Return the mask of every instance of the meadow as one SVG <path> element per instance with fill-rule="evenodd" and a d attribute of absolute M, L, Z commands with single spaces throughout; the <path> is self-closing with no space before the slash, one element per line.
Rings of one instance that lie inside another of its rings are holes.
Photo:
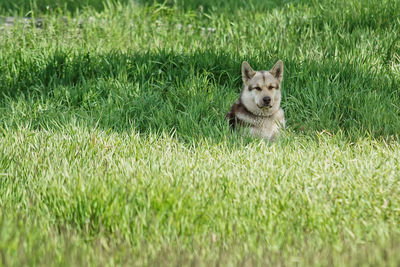
<path fill-rule="evenodd" d="M 267 0 L 185 1 L 18 0 L 0 2 L 0 266 L 208 266 L 398 266 L 400 262 L 400 17 L 400 2 L 396 0 L 319 0 Z M 245 59 L 256 69 L 270 69 L 279 58 L 285 63 L 282 106 L 287 120 L 287 128 L 275 142 L 249 138 L 231 132 L 224 116 L 241 91 L 240 63 Z"/>

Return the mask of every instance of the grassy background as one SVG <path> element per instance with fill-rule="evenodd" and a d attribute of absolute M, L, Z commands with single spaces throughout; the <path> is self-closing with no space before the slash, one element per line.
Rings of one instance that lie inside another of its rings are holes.
<path fill-rule="evenodd" d="M 0 24 L 9 15 L 43 18 L 43 27 L 35 28 L 18 21 L 12 26 L 0 25 L 0 253 L 2 265 L 157 265 L 258 265 L 264 263 L 276 265 L 398 265 L 400 202 L 399 132 L 400 98 L 400 3 L 396 1 L 225 1 L 215 4 L 211 1 L 46 1 L 22 1 L 18 2 L 0 1 Z M 244 138 L 230 133 L 224 115 L 241 90 L 240 64 L 245 59 L 256 69 L 269 69 L 280 58 L 285 64 L 282 105 L 287 118 L 288 129 L 276 143 Z"/>

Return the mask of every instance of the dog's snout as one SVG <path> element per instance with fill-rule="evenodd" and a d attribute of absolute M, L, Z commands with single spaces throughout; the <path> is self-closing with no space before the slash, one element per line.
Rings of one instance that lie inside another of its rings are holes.
<path fill-rule="evenodd" d="M 263 97 L 264 106 L 265 105 L 269 105 L 271 101 L 271 98 L 268 96 L 267 96 Z"/>

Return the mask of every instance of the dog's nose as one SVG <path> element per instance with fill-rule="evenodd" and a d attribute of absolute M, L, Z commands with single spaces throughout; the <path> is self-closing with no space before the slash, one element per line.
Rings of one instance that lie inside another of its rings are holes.
<path fill-rule="evenodd" d="M 269 105 L 271 101 L 271 98 L 268 96 L 267 96 L 263 97 L 264 106 L 265 105 Z"/>

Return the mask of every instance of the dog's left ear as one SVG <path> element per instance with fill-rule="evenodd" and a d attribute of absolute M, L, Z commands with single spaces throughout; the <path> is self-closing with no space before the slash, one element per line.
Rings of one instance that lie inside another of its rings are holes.
<path fill-rule="evenodd" d="M 282 60 L 278 60 L 271 70 L 270 71 L 271 74 L 281 82 L 283 77 L 284 66 Z"/>

